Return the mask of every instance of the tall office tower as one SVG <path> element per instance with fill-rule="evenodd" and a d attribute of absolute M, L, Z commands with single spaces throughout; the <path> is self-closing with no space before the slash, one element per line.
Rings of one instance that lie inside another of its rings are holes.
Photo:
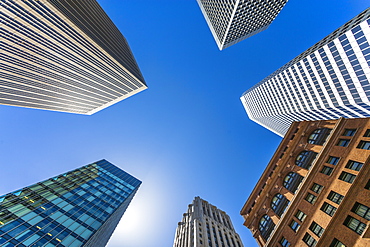
<path fill-rule="evenodd" d="M 184 213 L 182 221 L 178 223 L 173 247 L 244 247 L 239 236 L 234 229 L 229 216 L 223 211 L 205 201 L 199 197 L 195 197 L 192 203 L 188 205 L 187 213 Z"/>
<path fill-rule="evenodd" d="M 22 1 L 10 0 L 0 2 L 0 37 L 2 41 L 0 47 L 0 104 L 83 114 L 92 114 L 139 92 L 147 88 L 145 82 L 126 40 L 101 7 L 95 0 L 76 1 L 72 0 L 50 0 Z"/>
<path fill-rule="evenodd" d="M 270 0 L 266 1 L 252 0 L 197 0 L 197 1 L 204 16 L 216 42 L 220 50 L 222 50 L 256 34 L 267 29 L 285 5 L 288 0 Z"/>
<path fill-rule="evenodd" d="M 340 117 L 351 118 L 370 116 L 370 49 L 369 45 L 370 41 L 370 7 L 357 16 L 276 71 L 272 74 L 248 90 L 242 95 L 241 100 L 250 119 L 283 137 L 292 121 L 337 119 Z"/>
<path fill-rule="evenodd" d="M 69 246 L 77 247 L 81 246 L 98 247 L 105 246 L 119 221 L 142 182 L 105 160 L 102 160 L 24 188 L 0 197 L 0 246 L 4 247 L 23 246 L 43 246 L 47 247 L 58 246 Z"/>
<path fill-rule="evenodd" d="M 245 220 L 244 225 L 249 228 L 260 246 L 272 247 L 305 246 L 337 247 L 370 246 L 370 118 L 345 119 L 341 118 L 337 120 L 329 120 L 294 122 L 291 126 L 242 209 L 241 214 Z"/>

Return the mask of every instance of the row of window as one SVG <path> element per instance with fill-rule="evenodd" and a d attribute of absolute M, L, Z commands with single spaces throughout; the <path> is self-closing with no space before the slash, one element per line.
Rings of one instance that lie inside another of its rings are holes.
<path fill-rule="evenodd" d="M 348 215 L 343 223 L 343 224 L 353 231 L 360 235 L 363 233 L 367 225 L 359 220 L 349 215 Z M 351 210 L 352 212 L 366 220 L 370 220 L 370 208 L 360 203 L 356 202 Z M 309 229 L 313 233 L 320 238 L 325 230 L 324 228 L 314 221 L 310 225 Z M 308 246 L 312 247 L 316 246 L 317 242 L 309 233 L 306 233 L 302 239 Z M 338 204 L 343 200 L 343 196 L 335 192 L 331 191 L 327 198 Z M 325 202 L 320 210 L 326 210 L 331 217 L 334 213 L 330 213 L 337 209 L 331 205 Z M 301 223 L 306 218 L 306 214 L 299 210 L 298 210 L 295 216 Z M 297 232 L 300 226 L 298 222 L 293 219 L 289 225 L 292 230 Z M 330 247 L 345 247 L 345 245 L 335 238 L 331 243 Z M 290 246 L 288 240 L 282 237 L 279 243 L 284 247 Z"/>
<path fill-rule="evenodd" d="M 273 198 L 271 202 L 271 208 L 277 216 L 281 217 L 290 202 L 284 195 L 277 193 Z M 294 194 L 304 178 L 296 172 L 289 172 L 285 177 L 283 181 L 283 186 Z M 305 150 L 298 154 L 295 161 L 296 165 L 303 168 L 308 169 L 310 168 L 317 155 L 316 152 Z M 331 129 L 321 128 L 312 132 L 308 139 L 309 144 L 323 145 L 330 133 Z M 265 214 L 260 220 L 259 225 L 259 229 L 263 238 L 268 239 L 275 225 L 270 217 Z M 327 214 L 331 216 L 336 212 L 337 208 L 328 203 L 324 202 L 320 209 Z M 354 181 L 356 175 L 343 171 L 337 179 L 350 183 Z M 332 191 L 331 191 L 327 198 L 336 204 L 340 204 L 344 196 Z M 357 161 L 349 160 L 345 168 L 358 171 L 362 168 L 363 164 Z M 315 183 L 311 186 L 310 190 L 317 194 L 321 192 L 324 186 Z M 316 201 L 317 197 L 315 194 L 308 192 L 305 198 L 306 201 L 312 204 Z M 337 165 L 340 159 L 339 157 L 329 156 L 329 157 L 326 163 L 334 166 Z M 321 169 L 321 173 L 328 175 L 332 175 L 333 167 L 325 166 Z M 297 221 L 292 220 L 289 225 L 292 230 L 296 232 L 299 229 L 300 225 Z M 356 129 L 345 129 L 343 136 L 352 136 L 356 133 Z M 306 216 L 304 213 L 298 210 L 297 214 L 295 215 L 298 220 L 302 222 Z M 279 242 L 284 246 L 289 246 L 289 242 L 284 238 Z M 319 232 L 324 230 L 315 225 L 311 227 Z M 312 243 L 309 233 L 306 237 L 306 242 Z M 370 137 L 370 128 L 365 133 L 364 137 Z M 369 187 L 370 185 L 370 179 L 369 181 Z"/>
<path fill-rule="evenodd" d="M 309 136 L 308 139 L 308 143 L 318 145 L 323 145 L 330 134 L 331 129 L 325 128 L 315 129 Z M 360 141 L 360 142 L 357 147 L 358 148 L 363 149 L 370 150 L 370 141 Z M 344 136 L 348 136 L 348 137 L 352 136 L 356 133 L 356 129 L 345 129 L 343 134 L 341 135 Z M 339 139 L 338 143 L 336 144 L 339 146 L 347 147 L 350 141 L 350 139 Z M 370 129 L 367 129 L 363 137 L 370 137 Z"/>

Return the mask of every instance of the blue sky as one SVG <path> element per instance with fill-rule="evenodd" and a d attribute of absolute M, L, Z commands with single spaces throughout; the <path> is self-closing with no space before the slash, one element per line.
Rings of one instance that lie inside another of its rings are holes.
<path fill-rule="evenodd" d="M 127 39 L 148 85 L 149 89 L 93 115 L 88 116 L 6 106 L 0 106 L 0 143 L 1 165 L 0 195 L 61 173 L 104 158 L 143 181 L 142 185 L 122 219 L 108 246 L 115 247 L 159 247 L 172 246 L 176 227 L 194 196 L 199 196 L 228 213 L 245 246 L 257 246 L 249 230 L 242 225 L 243 220 L 239 212 L 281 140 L 278 136 L 249 120 L 239 99 L 243 92 L 264 78 L 339 27 L 369 6 L 368 0 L 290 0 L 268 29 L 223 51 L 219 51 L 207 25 L 195 0 L 97 0 Z"/>

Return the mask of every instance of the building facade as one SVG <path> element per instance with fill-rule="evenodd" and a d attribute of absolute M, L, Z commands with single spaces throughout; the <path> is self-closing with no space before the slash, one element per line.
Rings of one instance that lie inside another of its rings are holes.
<path fill-rule="evenodd" d="M 250 119 L 279 135 L 283 137 L 293 121 L 335 119 L 342 117 L 349 118 L 370 117 L 370 45 L 370 7 L 338 29 L 248 90 L 241 96 L 241 100 Z"/>
<path fill-rule="evenodd" d="M 222 50 L 262 31 L 267 29 L 285 5 L 288 0 L 270 0 L 266 1 L 250 0 L 197 0 L 197 1 L 209 27 L 220 50 Z"/>
<path fill-rule="evenodd" d="M 242 209 L 241 214 L 245 220 L 244 225 L 250 229 L 259 246 L 280 246 L 284 247 L 293 246 L 351 247 L 356 246 L 370 246 L 370 118 L 346 119 L 342 118 L 338 120 L 329 120 L 294 122 L 287 133 Z"/>
<path fill-rule="evenodd" d="M 47 247 L 58 246 L 70 246 L 76 247 L 81 246 L 100 247 L 105 246 L 122 216 L 142 182 L 105 160 L 101 160 L 74 170 L 7 194 L 0 197 L 0 246 L 4 247 L 23 246 L 43 246 Z"/>
<path fill-rule="evenodd" d="M 147 88 L 146 84 L 126 40 L 98 3 L 94 0 L 75 1 L 71 0 L 50 0 L 24 1 L 11 0 L 0 2 L 1 41 L 0 48 L 2 52 L 0 56 L 0 104 L 83 114 L 92 114 L 139 92 Z"/>
<path fill-rule="evenodd" d="M 205 201 L 199 197 L 195 197 L 192 203 L 188 205 L 187 213 L 184 213 L 182 221 L 178 223 L 173 247 L 244 247 L 239 236 L 234 229 L 229 216 L 223 211 Z"/>

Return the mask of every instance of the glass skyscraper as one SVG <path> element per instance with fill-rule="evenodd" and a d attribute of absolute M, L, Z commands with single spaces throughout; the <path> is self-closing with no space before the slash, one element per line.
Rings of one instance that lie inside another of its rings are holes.
<path fill-rule="evenodd" d="M 197 1 L 204 16 L 216 42 L 220 50 L 222 50 L 247 38 L 267 29 L 285 5 L 288 0 L 271 0 L 267 1 L 251 0 L 197 0 Z"/>
<path fill-rule="evenodd" d="M 337 119 L 341 117 L 347 118 L 370 117 L 370 21 L 370 8 L 368 8 L 319 42 L 295 58 L 266 78 L 248 90 L 242 95 L 241 100 L 250 119 L 283 137 L 293 121 Z"/>
<path fill-rule="evenodd" d="M 82 246 L 100 247 L 105 246 L 119 221 L 142 182 L 105 160 L 96 162 L 10 193 L 0 197 L 0 246 L 4 247 L 23 246 L 47 247 L 58 246 L 71 246 L 75 247 Z"/>

